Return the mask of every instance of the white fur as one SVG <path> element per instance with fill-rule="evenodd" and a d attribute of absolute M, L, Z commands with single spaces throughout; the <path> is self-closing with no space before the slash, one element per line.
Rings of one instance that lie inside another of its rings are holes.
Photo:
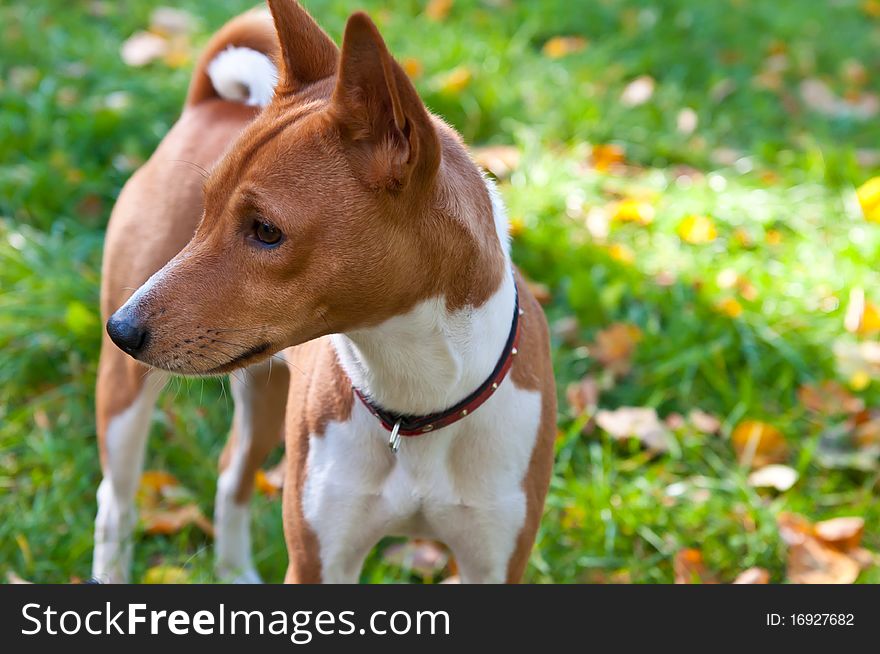
<path fill-rule="evenodd" d="M 412 438 L 405 437 L 396 456 L 387 449 L 389 434 L 363 405 L 356 401 L 349 421 L 330 423 L 322 436 L 311 436 L 302 501 L 304 514 L 319 540 L 323 579 L 328 582 L 356 582 L 365 555 L 384 534 L 438 538 L 452 547 L 465 582 L 502 582 L 526 514 L 526 497 L 522 487 L 539 427 L 541 400 L 539 392 L 520 390 L 507 376 L 493 396 L 472 415 L 438 431 Z M 496 292 L 484 305 L 447 313 L 444 297 L 425 300 L 406 314 L 392 318 L 377 327 L 332 337 L 340 362 L 356 386 L 367 392 L 379 405 L 401 413 L 422 414 L 444 409 L 468 395 L 492 372 L 507 339 L 514 309 L 514 279 L 508 272 Z M 496 226 L 509 268 L 506 217 L 494 187 L 487 182 L 494 209 Z"/>
<path fill-rule="evenodd" d="M 215 502 L 215 571 L 221 580 L 239 583 L 262 583 L 252 560 L 251 552 L 250 507 L 249 500 L 242 504 L 236 501 L 235 496 L 239 487 L 253 437 L 252 429 L 253 395 L 261 390 L 238 376 L 230 376 L 230 383 L 236 409 L 234 417 L 236 433 L 236 440 L 229 464 L 219 477 Z M 245 371 L 244 377 L 250 377 Z"/>
<path fill-rule="evenodd" d="M 208 65 L 207 72 L 214 88 L 221 97 L 230 101 L 240 102 L 252 106 L 265 107 L 271 101 L 278 76 L 276 67 L 266 55 L 250 48 L 230 46 L 218 54 Z"/>
<path fill-rule="evenodd" d="M 158 371 L 150 371 L 140 394 L 126 410 L 110 419 L 105 436 L 106 452 L 106 466 L 103 479 L 97 492 L 98 510 L 95 525 L 95 539 L 92 574 L 94 578 L 107 583 L 126 583 L 129 578 L 133 547 L 132 536 L 137 517 L 134 501 L 142 472 L 146 442 L 149 430 L 151 415 L 158 395 L 168 378 L 168 374 Z"/>

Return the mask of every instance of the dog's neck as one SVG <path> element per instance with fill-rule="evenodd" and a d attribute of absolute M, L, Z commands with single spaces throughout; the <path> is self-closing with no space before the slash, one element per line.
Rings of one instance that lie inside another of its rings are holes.
<path fill-rule="evenodd" d="M 496 230 L 504 255 L 501 283 L 487 301 L 478 307 L 467 306 L 453 312 L 447 311 L 445 297 L 434 297 L 421 302 L 408 312 L 394 317 L 375 327 L 332 336 L 333 342 L 341 364 L 355 386 L 385 410 L 406 415 L 424 415 L 445 409 L 460 401 L 482 384 L 495 368 L 509 335 L 515 302 L 515 284 L 508 252 L 506 212 L 491 183 L 489 187 Z"/>

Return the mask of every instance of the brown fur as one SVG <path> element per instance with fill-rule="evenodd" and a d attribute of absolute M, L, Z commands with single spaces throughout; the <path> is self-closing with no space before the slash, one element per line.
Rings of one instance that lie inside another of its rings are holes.
<path fill-rule="evenodd" d="M 287 581 L 321 581 L 317 539 L 302 514 L 301 498 L 310 435 L 322 435 L 329 421 L 349 418 L 354 396 L 326 335 L 377 325 L 430 297 L 445 296 L 449 310 L 482 305 L 496 291 L 506 270 L 484 182 L 456 133 L 426 110 L 407 76 L 390 55 L 373 23 L 362 13 L 348 20 L 341 54 L 299 6 L 289 0 L 269 0 L 281 40 L 283 76 L 274 101 L 243 131 L 234 148 L 216 164 L 205 186 L 205 212 L 192 240 L 167 266 L 159 282 L 133 308 L 151 336 L 138 357 L 149 364 L 183 374 L 218 374 L 260 361 L 285 347 L 291 371 L 286 421 L 288 466 L 284 513 L 290 560 Z M 542 391 L 541 429 L 524 484 L 528 500 L 527 517 L 507 574 L 511 582 L 521 577 L 535 535 L 549 479 L 555 421 L 555 393 L 549 359 L 546 321 L 527 287 L 519 283 L 520 299 L 527 312 L 521 337 L 523 355 L 514 364 L 512 378 L 519 387 Z M 277 247 L 267 248 L 255 240 L 255 225 L 268 221 L 285 235 Z"/>

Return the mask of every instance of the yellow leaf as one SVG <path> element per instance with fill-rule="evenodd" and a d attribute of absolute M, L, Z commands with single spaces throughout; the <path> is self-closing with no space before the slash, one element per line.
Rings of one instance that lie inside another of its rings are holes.
<path fill-rule="evenodd" d="M 469 86 L 472 79 L 472 74 L 469 68 L 465 66 L 459 66 L 444 75 L 441 81 L 440 90 L 444 93 L 450 95 L 455 95 L 459 94 Z"/>
<path fill-rule="evenodd" d="M 869 16 L 875 18 L 880 18 L 880 0 L 864 0 L 861 6 L 864 13 Z"/>
<path fill-rule="evenodd" d="M 432 20 L 437 21 L 443 21 L 448 15 L 453 5 L 453 0 L 430 0 L 425 10 L 425 15 Z"/>
<path fill-rule="evenodd" d="M 871 384 L 871 377 L 869 373 L 863 370 L 859 370 L 854 373 L 853 374 L 848 381 L 848 384 L 851 389 L 857 392 L 864 390 Z"/>
<path fill-rule="evenodd" d="M 619 222 L 631 222 L 646 226 L 652 223 L 655 215 L 653 206 L 649 203 L 632 199 L 625 199 L 616 204 L 612 217 L 613 219 Z"/>
<path fill-rule="evenodd" d="M 779 230 L 773 229 L 768 229 L 765 234 L 765 239 L 768 245 L 774 246 L 779 245 L 782 241 L 782 234 Z"/>
<path fill-rule="evenodd" d="M 764 422 L 753 420 L 745 420 L 737 425 L 731 436 L 731 442 L 740 462 L 746 465 L 760 467 L 785 460 L 787 456 L 788 448 L 784 437 L 778 429 Z"/>
<path fill-rule="evenodd" d="M 526 228 L 524 219 L 520 216 L 514 216 L 509 219 L 509 233 L 512 238 L 516 238 L 522 234 Z"/>
<path fill-rule="evenodd" d="M 165 565 L 159 565 L 148 569 L 144 574 L 142 581 L 145 584 L 183 584 L 190 583 L 189 573 L 181 567 Z"/>
<path fill-rule="evenodd" d="M 732 318 L 736 318 L 742 315 L 743 311 L 743 308 L 738 301 L 733 298 L 726 298 L 718 303 L 717 308 L 724 314 Z"/>
<path fill-rule="evenodd" d="M 545 56 L 552 59 L 557 59 L 584 50 L 587 44 L 586 39 L 580 36 L 557 36 L 548 40 L 544 45 L 542 51 Z"/>
<path fill-rule="evenodd" d="M 678 227 L 678 234 L 683 241 L 692 244 L 705 244 L 714 241 L 717 237 L 717 230 L 712 220 L 708 216 L 691 214 L 685 217 Z"/>
<path fill-rule="evenodd" d="M 851 290 L 847 309 L 844 319 L 844 327 L 851 333 L 861 336 L 868 336 L 880 332 L 880 309 L 870 301 L 866 299 L 864 290 L 858 286 Z"/>
<path fill-rule="evenodd" d="M 403 59 L 401 63 L 404 70 L 411 79 L 417 79 L 423 75 L 423 65 L 419 59 L 412 57 L 408 57 Z"/>
<path fill-rule="evenodd" d="M 609 246 L 609 254 L 611 258 L 622 263 L 631 264 L 635 262 L 635 256 L 633 251 L 625 245 L 616 243 Z"/>
<path fill-rule="evenodd" d="M 865 219 L 871 222 L 880 222 L 880 177 L 875 177 L 868 180 L 857 189 L 856 195 L 863 212 Z"/>

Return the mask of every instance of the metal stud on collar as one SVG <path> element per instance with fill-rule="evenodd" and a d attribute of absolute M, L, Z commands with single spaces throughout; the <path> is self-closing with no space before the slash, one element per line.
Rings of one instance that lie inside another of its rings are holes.
<path fill-rule="evenodd" d="M 388 445 L 392 453 L 396 454 L 399 449 L 401 441 L 401 436 L 399 433 L 401 422 L 399 419 L 394 425 L 390 436 Z"/>

